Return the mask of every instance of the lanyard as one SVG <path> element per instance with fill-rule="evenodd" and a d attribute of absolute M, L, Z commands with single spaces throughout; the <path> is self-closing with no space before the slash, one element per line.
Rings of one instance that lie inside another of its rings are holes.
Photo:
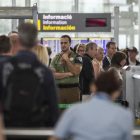
<path fill-rule="evenodd" d="M 66 72 L 65 69 L 66 62 L 64 60 L 62 56 L 61 57 L 61 61 L 63 65 L 64 72 Z M 68 56 L 68 58 L 71 56 L 72 52 L 73 51 L 71 51 Z"/>

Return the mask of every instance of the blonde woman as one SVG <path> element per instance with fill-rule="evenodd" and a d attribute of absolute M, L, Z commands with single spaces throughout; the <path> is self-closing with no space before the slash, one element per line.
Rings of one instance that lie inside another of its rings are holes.
<path fill-rule="evenodd" d="M 39 60 L 45 65 L 48 66 L 49 64 L 49 57 L 48 53 L 46 49 L 43 45 L 39 44 L 38 44 L 34 51 L 35 51 L 36 55 L 37 55 Z"/>
<path fill-rule="evenodd" d="M 103 65 L 102 62 L 104 58 L 104 49 L 101 47 L 97 47 L 97 52 L 95 58 L 96 59 L 93 59 L 92 63 L 93 65 L 95 77 L 96 80 L 99 75 L 101 71 L 102 73 L 104 71 L 102 65 Z"/>
<path fill-rule="evenodd" d="M 87 46 L 83 43 L 82 43 L 78 45 L 76 52 L 77 53 L 81 56 L 83 56 L 85 52 L 85 46 Z"/>

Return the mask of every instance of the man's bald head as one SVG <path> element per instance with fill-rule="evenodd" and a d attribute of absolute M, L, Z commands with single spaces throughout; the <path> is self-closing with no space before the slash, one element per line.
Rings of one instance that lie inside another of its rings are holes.
<path fill-rule="evenodd" d="M 12 54 L 14 55 L 16 53 L 18 53 L 16 52 L 20 50 L 19 38 L 18 34 L 14 33 L 13 33 L 9 36 L 10 38 L 10 39 L 12 46 Z"/>

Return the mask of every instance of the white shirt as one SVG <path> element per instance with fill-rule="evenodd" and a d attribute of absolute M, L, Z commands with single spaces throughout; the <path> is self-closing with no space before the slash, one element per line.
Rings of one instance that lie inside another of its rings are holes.
<path fill-rule="evenodd" d="M 136 65 L 136 60 L 135 62 L 134 64 L 132 61 L 131 62 L 129 58 L 129 65 Z"/>

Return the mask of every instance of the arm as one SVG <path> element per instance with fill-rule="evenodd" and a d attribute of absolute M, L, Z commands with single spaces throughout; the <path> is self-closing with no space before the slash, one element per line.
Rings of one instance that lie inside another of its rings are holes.
<path fill-rule="evenodd" d="M 64 58 L 67 64 L 70 71 L 73 75 L 78 76 L 80 74 L 82 67 L 81 65 L 76 65 L 72 64 L 69 58 L 67 53 L 64 53 L 62 57 Z M 79 57 L 80 57 L 80 56 L 79 55 Z M 81 59 L 82 61 L 82 58 Z"/>
<path fill-rule="evenodd" d="M 56 70 L 57 69 L 51 68 L 54 73 L 54 74 L 57 80 L 58 79 L 61 79 L 72 76 L 74 75 L 70 72 L 64 73 L 57 73 Z"/>
<path fill-rule="evenodd" d="M 69 59 L 67 59 L 66 62 L 68 66 L 69 69 L 73 75 L 78 76 L 80 74 L 82 67 L 83 66 L 77 65 L 73 65 Z"/>
<path fill-rule="evenodd" d="M 3 128 L 3 122 L 1 114 L 0 116 L 0 140 L 5 140 L 5 139 L 2 132 Z"/>
<path fill-rule="evenodd" d="M 99 77 L 100 71 L 100 67 L 99 63 L 98 63 L 94 61 L 92 63 L 94 70 L 95 79 L 97 79 L 98 75 Z"/>

